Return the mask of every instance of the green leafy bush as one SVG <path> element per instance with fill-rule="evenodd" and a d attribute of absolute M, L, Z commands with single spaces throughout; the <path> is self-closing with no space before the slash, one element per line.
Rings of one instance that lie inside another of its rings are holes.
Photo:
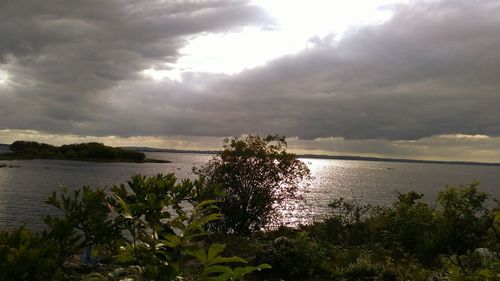
<path fill-rule="evenodd" d="M 64 188 L 59 196 L 55 191 L 48 199 L 48 203 L 61 210 L 62 216 L 56 217 L 48 216 L 44 219 L 50 230 L 37 235 L 21 228 L 13 232 L 0 232 L 0 280 L 75 280 L 84 272 L 99 270 L 83 276 L 83 280 L 120 280 L 128 278 L 134 280 L 179 280 L 183 278 L 187 280 L 243 280 L 244 276 L 258 270 L 269 268 L 266 264 L 251 266 L 243 259 L 236 256 L 228 257 L 221 256 L 225 246 L 218 244 L 206 244 L 206 225 L 222 218 L 214 200 L 201 200 L 206 194 L 202 187 L 206 186 L 202 179 L 195 181 L 186 180 L 179 183 L 173 174 L 148 177 L 134 176 L 126 185 L 114 186 L 109 194 L 103 189 L 92 189 L 87 187 L 71 192 Z M 73 261 L 85 250 L 91 250 L 90 254 L 95 261 L 94 268 L 82 268 Z"/>
<path fill-rule="evenodd" d="M 478 183 L 472 183 L 462 188 L 448 187 L 443 191 L 439 192 L 437 202 L 439 207 L 437 212 L 438 222 L 440 226 L 441 238 L 440 244 L 447 253 L 460 255 L 466 253 L 467 250 L 474 249 L 480 247 L 489 228 L 492 224 L 493 220 L 485 203 L 489 196 L 485 193 L 478 191 Z"/>
<path fill-rule="evenodd" d="M 286 143 L 284 137 L 270 136 L 263 138 L 251 135 L 242 139 L 238 138 L 224 140 L 223 150 L 196 173 L 206 178 L 208 182 L 219 186 L 223 196 L 219 196 L 221 212 L 225 217 L 215 225 L 217 229 L 221 229 L 229 233 L 248 234 L 260 230 L 268 225 L 273 219 L 278 217 L 277 208 L 284 200 L 298 198 L 297 191 L 300 184 L 309 177 L 310 173 L 306 165 L 297 159 L 294 154 L 286 152 Z"/>
<path fill-rule="evenodd" d="M 39 234 L 31 232 L 23 227 L 11 232 L 0 231 L 0 280 L 8 280 L 12 281 L 23 280 L 62 280 L 63 274 L 62 269 L 62 265 L 65 259 L 58 254 L 61 248 L 44 233 Z"/>

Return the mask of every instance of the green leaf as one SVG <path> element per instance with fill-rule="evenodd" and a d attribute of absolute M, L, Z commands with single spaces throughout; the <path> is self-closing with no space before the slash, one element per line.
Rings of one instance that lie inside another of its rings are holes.
<path fill-rule="evenodd" d="M 171 234 L 167 234 L 163 236 L 164 240 L 159 240 L 167 246 L 173 248 L 174 248 L 180 245 L 181 243 L 181 239 L 177 235 Z"/>
<path fill-rule="evenodd" d="M 257 270 L 267 269 L 271 269 L 272 267 L 271 265 L 264 263 L 266 264 L 261 264 L 255 268 L 259 269 Z"/>
<path fill-rule="evenodd" d="M 124 252 L 121 252 L 115 256 L 115 262 L 118 263 L 129 263 L 134 261 L 135 259 L 131 252 L 127 251 L 122 251 Z"/>
<path fill-rule="evenodd" d="M 207 265 L 211 265 L 225 263 L 247 263 L 247 261 L 240 257 L 234 256 L 232 257 L 216 257 L 207 263 Z"/>
<path fill-rule="evenodd" d="M 497 212 L 494 218 L 494 220 L 493 224 L 496 231 L 500 232 L 500 212 Z"/>
<path fill-rule="evenodd" d="M 213 200 L 205 200 L 201 202 L 195 207 L 195 210 L 200 210 L 206 206 L 207 205 L 211 205 L 219 202 L 221 201 Z"/>
<path fill-rule="evenodd" d="M 209 235 L 208 233 L 204 232 L 202 233 L 198 233 L 184 236 L 184 238 L 187 242 L 188 241 L 201 237 Z"/>
<path fill-rule="evenodd" d="M 255 266 L 239 267 L 233 270 L 233 274 L 234 278 L 238 279 L 250 273 L 264 269 L 269 269 L 272 267 L 268 264 L 262 264 L 256 267 Z"/>
<path fill-rule="evenodd" d="M 174 227 L 183 231 L 186 230 L 186 226 L 178 219 L 176 219 L 172 221 L 169 224 L 173 227 Z"/>
<path fill-rule="evenodd" d="M 196 248 L 198 249 L 187 249 L 185 253 L 194 257 L 202 264 L 206 264 L 207 260 L 207 256 L 204 250 L 200 248 Z"/>
<path fill-rule="evenodd" d="M 114 193 L 114 197 L 115 199 L 122 209 L 121 212 L 120 212 L 123 217 L 128 219 L 132 219 L 133 217 L 128 205 L 127 204 L 121 197 L 115 194 Z"/>
<path fill-rule="evenodd" d="M 226 245 L 215 243 L 209 247 L 208 253 L 207 260 L 210 261 L 224 251 Z"/>
<path fill-rule="evenodd" d="M 232 271 L 232 269 L 230 267 L 226 266 L 215 265 L 213 266 L 209 266 L 204 269 L 202 273 L 203 275 L 207 275 L 213 273 L 231 273 Z"/>
<path fill-rule="evenodd" d="M 216 214 L 211 214 L 203 217 L 199 219 L 198 218 L 198 222 L 202 225 L 204 225 L 209 222 L 219 220 L 223 218 L 223 215 L 218 213 L 214 213 Z"/>
<path fill-rule="evenodd" d="M 487 269 L 483 269 L 479 271 L 478 276 L 480 276 L 486 278 L 491 279 L 495 277 L 494 273 Z"/>

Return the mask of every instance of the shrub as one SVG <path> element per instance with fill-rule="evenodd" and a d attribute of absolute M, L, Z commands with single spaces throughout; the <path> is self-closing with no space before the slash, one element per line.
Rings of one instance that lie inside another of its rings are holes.
<path fill-rule="evenodd" d="M 439 211 L 438 216 L 442 239 L 439 243 L 443 246 L 443 250 L 448 253 L 461 255 L 470 249 L 474 249 L 480 247 L 489 227 L 493 224 L 493 220 L 485 203 L 489 196 L 488 194 L 478 191 L 478 183 L 473 183 L 461 188 L 448 187 L 443 191 L 439 192 L 437 199 L 439 206 Z"/>
<path fill-rule="evenodd" d="M 422 260 L 430 264 L 439 252 L 437 248 L 439 243 L 438 226 L 435 217 L 435 211 L 428 204 L 418 201 L 424 196 L 415 192 L 410 192 L 403 194 L 399 194 L 398 199 L 393 205 L 393 209 L 385 213 L 388 217 L 388 226 L 387 233 L 398 246 L 402 247 L 404 251 L 415 255 Z"/>
<path fill-rule="evenodd" d="M 62 266 L 64 259 L 59 254 L 60 248 L 48 237 L 46 233 L 39 234 L 31 232 L 23 227 L 12 232 L 0 231 L 0 280 L 8 280 L 12 281 L 23 280 L 62 280 Z"/>
<path fill-rule="evenodd" d="M 79 280 L 82 272 L 97 271 L 84 276 L 82 280 L 154 280 L 162 281 L 181 280 L 216 280 L 220 281 L 241 280 L 246 275 L 260 269 L 269 268 L 267 264 L 256 266 L 248 266 L 246 260 L 236 256 L 223 257 L 224 244 L 206 244 L 206 224 L 221 218 L 214 200 L 206 200 L 192 206 L 188 202 L 199 202 L 204 195 L 202 188 L 203 181 L 192 181 L 186 180 L 179 183 L 173 174 L 149 177 L 135 176 L 125 185 L 113 187 L 112 192 L 108 193 L 103 189 L 92 189 L 88 187 L 73 192 L 63 189 L 62 194 L 53 193 L 46 202 L 62 210 L 62 216 L 56 217 L 46 216 L 45 221 L 51 230 L 38 234 L 34 234 L 23 228 L 10 232 L 0 232 L 0 280 Z M 85 247 L 85 253 L 91 256 L 92 268 L 78 268 L 74 261 Z M 100 260 L 106 264 L 98 268 Z"/>
<path fill-rule="evenodd" d="M 215 226 L 229 233 L 246 234 L 262 229 L 277 215 L 276 209 L 284 200 L 296 198 L 299 185 L 311 175 L 305 164 L 297 159 L 295 155 L 286 152 L 286 143 L 284 137 L 270 136 L 263 138 L 251 135 L 242 139 L 236 138 L 224 140 L 223 150 L 206 165 L 195 172 L 206 178 L 209 183 L 218 185 L 224 195 L 218 197 L 222 202 L 220 206 L 224 219 Z"/>

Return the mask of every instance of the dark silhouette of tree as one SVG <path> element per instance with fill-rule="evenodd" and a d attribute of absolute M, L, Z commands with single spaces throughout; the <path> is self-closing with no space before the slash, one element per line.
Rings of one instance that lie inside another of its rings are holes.
<path fill-rule="evenodd" d="M 59 147 L 47 144 L 30 141 L 16 141 L 10 145 L 10 150 L 14 152 L 14 156 L 25 159 L 32 159 L 36 158 L 47 159 L 62 159 L 77 160 L 128 161 L 140 162 L 145 160 L 145 153 L 107 146 L 101 143 L 94 142 L 75 144 L 63 145 Z"/>
<path fill-rule="evenodd" d="M 247 234 L 261 229 L 270 223 L 277 216 L 276 209 L 284 200 L 297 198 L 297 191 L 300 184 L 310 177 L 310 172 L 306 165 L 296 158 L 295 154 L 286 152 L 287 144 L 284 137 L 270 136 L 263 138 L 259 136 L 250 135 L 244 138 L 224 139 L 223 151 L 218 154 L 202 168 L 195 171 L 206 179 L 207 183 L 218 185 L 222 193 L 218 198 L 221 202 L 221 212 L 225 218 L 214 226 L 229 233 Z"/>

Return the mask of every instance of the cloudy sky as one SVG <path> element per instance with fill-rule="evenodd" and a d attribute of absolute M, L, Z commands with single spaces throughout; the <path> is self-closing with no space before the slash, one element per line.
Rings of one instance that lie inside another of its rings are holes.
<path fill-rule="evenodd" d="M 216 0 L 178 1 L 86 0 L 69 2 L 65 0 L 2 0 L 0 7 L 0 143 L 9 143 L 17 139 L 29 139 L 57 144 L 97 140 L 112 145 L 131 145 L 186 149 L 218 149 L 222 137 L 249 134 L 279 134 L 289 136 L 289 145 L 295 152 L 430 159 L 500 162 L 500 2 L 496 0 L 405 0 L 356 0 L 344 1 L 322 0 Z"/>

